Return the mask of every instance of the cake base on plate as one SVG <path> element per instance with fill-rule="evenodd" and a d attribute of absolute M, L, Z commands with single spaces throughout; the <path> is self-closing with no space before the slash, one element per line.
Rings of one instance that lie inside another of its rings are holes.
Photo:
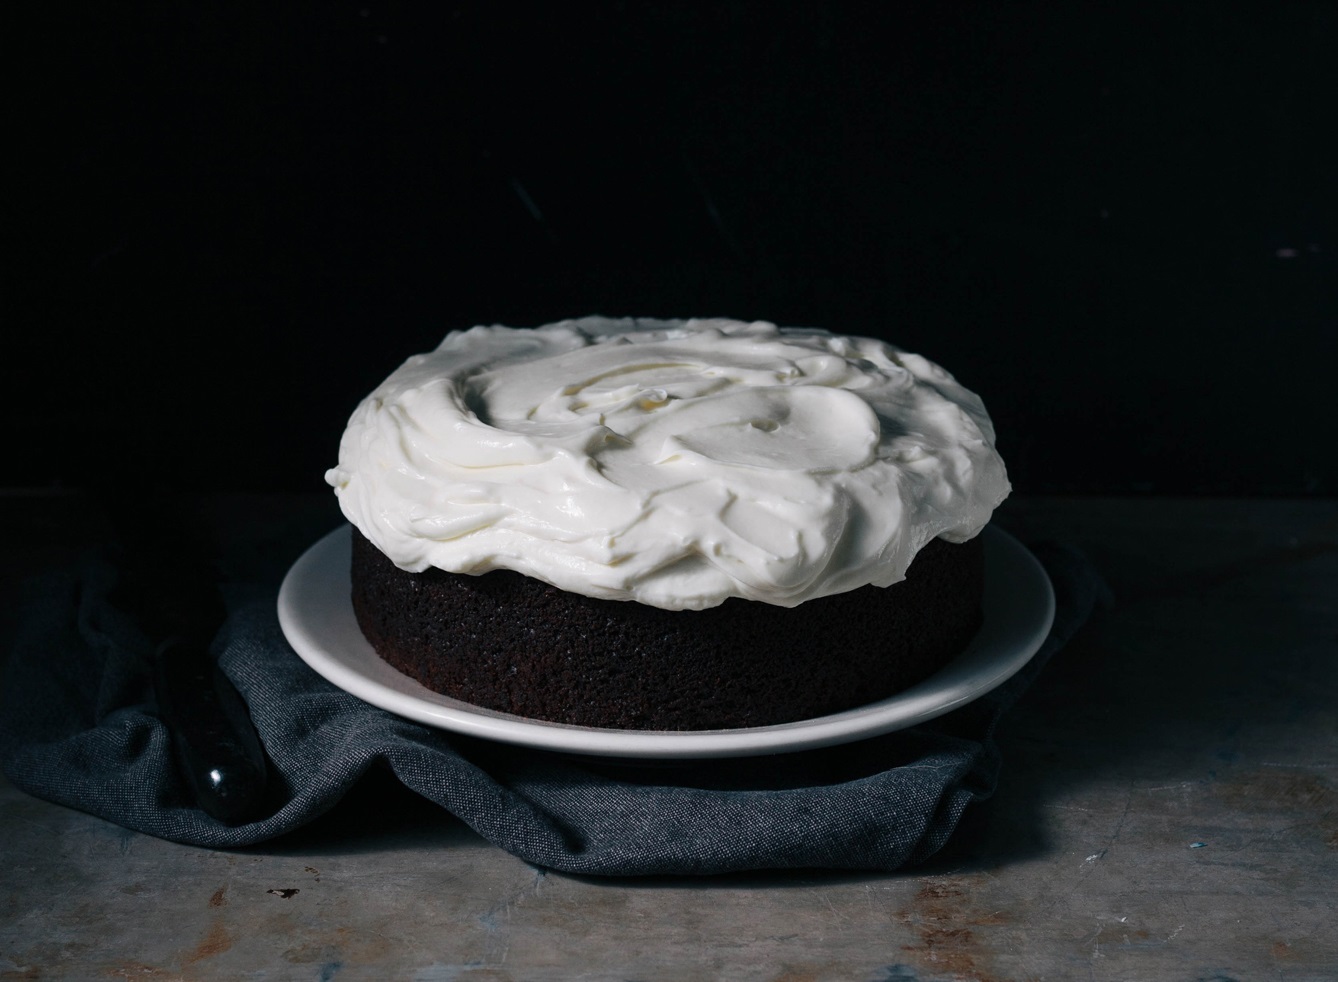
<path fill-rule="evenodd" d="M 1006 533 L 989 525 L 982 533 L 986 562 L 985 623 L 963 652 L 942 670 L 906 691 L 856 709 L 793 723 L 723 730 L 659 731 L 580 727 L 534 720 L 482 708 L 429 690 L 381 660 L 363 636 L 354 617 L 350 596 L 351 528 L 345 524 L 318 540 L 295 561 L 281 584 L 277 602 L 278 623 L 297 655 L 330 684 L 371 705 L 434 729 L 526 748 L 627 760 L 699 760 L 788 753 L 846 744 L 924 723 L 964 705 L 995 689 L 1023 668 L 1039 650 L 1054 623 L 1055 596 L 1044 569 L 1025 547 Z"/>

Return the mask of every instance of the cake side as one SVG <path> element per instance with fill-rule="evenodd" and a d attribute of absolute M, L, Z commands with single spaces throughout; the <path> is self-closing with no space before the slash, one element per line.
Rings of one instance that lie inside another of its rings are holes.
<path fill-rule="evenodd" d="M 427 688 L 471 704 L 534 719 L 590 726 L 645 730 L 721 729 L 791 722 L 858 707 L 903 690 L 928 677 L 959 654 L 980 627 L 984 581 L 983 549 L 979 537 L 960 544 L 934 539 L 918 553 L 904 580 L 889 587 L 867 586 L 787 608 L 736 598 L 701 611 L 671 611 L 643 604 L 577 595 L 507 569 L 472 576 L 431 569 L 415 573 L 399 568 L 360 533 L 353 531 L 352 602 L 361 629 L 380 657 Z"/>

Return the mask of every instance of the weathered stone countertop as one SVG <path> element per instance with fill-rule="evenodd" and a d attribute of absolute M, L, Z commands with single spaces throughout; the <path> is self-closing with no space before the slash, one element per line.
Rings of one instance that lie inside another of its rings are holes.
<path fill-rule="evenodd" d="M 997 796 L 968 816 L 951 845 L 926 867 L 892 875 L 811 872 L 696 879 L 596 880 L 545 873 L 487 844 L 456 820 L 396 785 L 369 781 L 316 824 L 262 848 L 214 852 L 153 839 L 35 799 L 0 782 L 0 979 L 736 979 L 740 980 L 1331 979 L 1338 977 L 1338 501 L 1047 498 L 1010 501 L 998 521 L 1025 539 L 1055 538 L 1081 547 L 1107 577 L 1117 599 L 1048 668 L 1001 729 L 1004 772 Z M 210 498 L 202 507 L 243 574 L 279 570 L 339 518 L 325 495 Z M 9 492 L 0 511 L 0 577 L 6 587 L 32 567 L 64 561 L 105 528 L 80 495 Z"/>

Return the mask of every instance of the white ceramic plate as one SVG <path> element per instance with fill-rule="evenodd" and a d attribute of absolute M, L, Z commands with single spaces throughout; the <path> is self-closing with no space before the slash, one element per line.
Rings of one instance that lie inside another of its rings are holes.
<path fill-rule="evenodd" d="M 957 659 L 925 682 L 890 698 L 849 711 L 793 723 L 741 729 L 701 731 L 639 731 L 580 727 L 533 720 L 484 709 L 433 692 L 384 663 L 365 640 L 355 620 L 349 596 L 350 526 L 344 526 L 325 536 L 304 553 L 285 576 L 278 598 L 278 615 L 283 632 L 300 657 L 331 683 L 375 706 L 427 725 L 477 737 L 548 750 L 614 757 L 674 759 L 736 757 L 798 751 L 859 740 L 917 724 L 953 710 L 995 688 L 1023 667 L 1041 646 L 1053 621 L 1054 597 L 1050 581 L 1036 558 L 1011 536 L 990 526 L 984 532 L 986 579 L 984 623 L 974 640 Z"/>

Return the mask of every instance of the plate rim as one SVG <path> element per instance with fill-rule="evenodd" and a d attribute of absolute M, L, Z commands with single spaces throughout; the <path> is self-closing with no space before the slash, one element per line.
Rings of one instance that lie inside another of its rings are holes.
<path fill-rule="evenodd" d="M 596 728 L 536 720 L 477 707 L 434 692 L 380 660 L 353 620 L 348 571 L 352 526 L 346 522 L 315 541 L 290 567 L 281 583 L 277 603 L 280 628 L 299 658 L 334 686 L 380 709 L 445 731 L 536 749 L 602 757 L 680 760 L 752 756 L 803 751 L 865 739 L 926 722 L 982 697 L 1022 669 L 1039 650 L 1054 623 L 1055 597 L 1048 575 L 1035 556 L 1012 535 L 990 524 L 982 532 L 986 555 L 985 622 L 975 638 L 957 658 L 925 681 L 886 699 L 839 713 L 790 723 L 722 730 L 655 731 Z"/>

